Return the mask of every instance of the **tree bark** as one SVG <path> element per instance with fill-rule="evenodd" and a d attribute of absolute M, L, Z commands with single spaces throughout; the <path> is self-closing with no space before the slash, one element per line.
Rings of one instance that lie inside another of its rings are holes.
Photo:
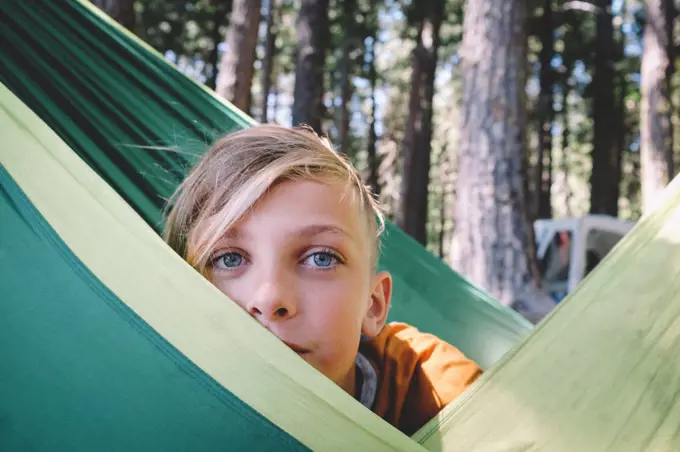
<path fill-rule="evenodd" d="M 619 212 L 618 205 L 618 201 L 621 195 L 622 169 L 622 160 L 623 154 L 628 143 L 628 126 L 626 122 L 625 99 L 627 88 L 626 74 L 619 70 L 611 84 L 616 88 L 615 104 L 613 117 L 614 125 L 614 131 L 612 139 L 612 152 L 611 163 L 612 179 L 617 182 L 615 187 L 610 187 L 616 200 L 616 217 Z M 623 51 L 624 41 L 623 33 L 616 45 Z"/>
<path fill-rule="evenodd" d="M 671 118 L 671 102 L 669 80 L 672 68 L 669 50 L 672 40 L 672 23 L 668 21 L 669 12 L 673 9 L 672 0 L 645 0 L 646 21 L 644 35 L 641 74 L 641 111 L 640 126 L 641 148 L 642 196 L 643 212 L 647 213 L 653 209 L 660 197 L 660 193 L 673 176 L 673 152 Z"/>
<path fill-rule="evenodd" d="M 356 45 L 353 39 L 346 39 L 349 37 L 353 37 L 350 31 L 355 25 L 356 21 L 355 17 L 356 0 L 343 0 L 343 26 L 346 37 L 343 41 L 342 50 L 341 95 L 339 137 L 340 150 L 347 155 L 349 145 L 348 140 L 349 136 L 350 118 L 349 104 L 353 93 L 351 81 L 352 69 L 351 53 L 352 47 Z"/>
<path fill-rule="evenodd" d="M 491 293 L 501 302 L 508 305 L 522 298 L 532 286 L 528 255 L 528 221 L 522 180 L 525 119 L 526 47 L 525 22 L 527 14 L 527 6 L 525 0 L 468 0 L 465 7 L 463 40 L 461 52 L 462 60 L 463 95 L 455 217 L 455 231 L 451 255 L 452 266 L 473 282 Z"/>
<path fill-rule="evenodd" d="M 570 166 L 568 161 L 568 157 L 571 153 L 570 142 L 570 123 L 569 125 L 570 112 L 568 100 L 571 90 L 571 86 L 567 80 L 565 80 L 563 91 L 563 102 L 562 113 L 563 127 L 561 139 L 562 143 L 561 161 L 560 165 L 564 180 L 564 193 L 565 213 L 567 217 L 572 215 L 571 207 L 572 193 L 569 179 L 570 175 Z M 572 68 L 570 63 L 566 64 L 567 70 L 567 77 L 571 72 Z"/>
<path fill-rule="evenodd" d="M 397 213 L 397 225 L 423 245 L 427 242 L 428 191 L 431 148 L 434 82 L 437 63 L 437 55 L 440 39 L 439 33 L 445 5 L 445 0 L 422 0 L 425 9 L 423 19 L 420 25 L 415 48 L 412 53 L 412 69 L 408 116 L 404 133 L 402 157 L 402 180 L 400 190 L 400 207 Z"/>
<path fill-rule="evenodd" d="M 616 150 L 613 137 L 616 132 L 614 84 L 615 77 L 614 62 L 614 52 L 613 19 L 611 9 L 611 0 L 597 0 L 596 25 L 595 66 L 592 82 L 593 102 L 593 119 L 594 129 L 592 159 L 592 169 L 590 181 L 591 191 L 591 199 L 590 212 L 594 214 L 602 214 L 617 216 L 620 178 L 620 155 Z"/>
<path fill-rule="evenodd" d="M 208 57 L 208 63 L 211 69 L 210 77 L 206 80 L 206 84 L 210 89 L 215 90 L 217 85 L 217 79 L 219 71 L 219 51 L 218 47 L 223 38 L 220 29 L 226 18 L 231 13 L 232 4 L 232 0 L 213 0 L 213 5 L 214 9 L 212 23 L 214 24 L 210 34 L 213 46 L 213 47 Z"/>
<path fill-rule="evenodd" d="M 250 109 L 251 97 L 251 90 L 254 68 L 254 64 L 260 18 L 261 0 L 234 0 L 226 40 L 226 50 L 220 64 L 220 68 L 217 80 L 216 93 L 229 101 L 242 111 L 248 113 Z"/>
<path fill-rule="evenodd" d="M 268 0 L 268 9 L 266 27 L 265 53 L 262 66 L 261 82 L 262 86 L 262 104 L 260 122 L 264 123 L 268 122 L 268 112 L 269 96 L 271 88 L 273 61 L 276 54 L 276 39 L 278 31 L 277 17 L 278 9 L 277 0 Z"/>
<path fill-rule="evenodd" d="M 129 30 L 134 32 L 134 27 L 136 22 L 135 17 L 134 4 L 134 0 L 93 0 L 93 4 L 107 14 L 117 22 Z"/>
<path fill-rule="evenodd" d="M 674 38 L 674 30 L 675 22 L 678 17 L 678 10 L 672 0 L 666 1 L 666 20 L 667 34 L 669 38 L 667 45 L 667 54 L 670 62 L 667 67 L 666 72 L 666 83 L 671 94 L 669 94 L 670 122 L 670 149 L 668 157 L 669 176 L 672 180 L 677 173 L 677 162 L 675 158 L 675 129 L 674 125 L 677 120 L 677 108 L 674 108 L 673 101 L 673 94 L 672 81 L 675 71 L 675 60 L 678 54 L 678 50 L 675 45 Z"/>
<path fill-rule="evenodd" d="M 447 215 L 448 192 L 450 173 L 450 165 L 449 152 L 447 144 L 445 143 L 441 152 L 440 155 L 438 172 L 440 192 L 439 218 L 438 245 L 438 256 L 443 260 L 445 256 L 446 217 Z"/>
<path fill-rule="evenodd" d="M 367 182 L 376 197 L 380 197 L 381 187 L 379 181 L 379 170 L 380 164 L 377 153 L 376 113 L 376 99 L 377 73 L 375 63 L 375 57 L 376 37 L 374 36 L 371 44 L 368 50 L 370 62 L 369 60 L 368 76 L 370 88 L 370 93 L 371 111 L 369 120 L 369 124 L 367 146 L 367 157 L 369 174 Z"/>
<path fill-rule="evenodd" d="M 272 108 L 272 113 L 271 117 L 273 118 L 272 122 L 276 123 L 276 118 L 278 117 L 280 104 L 279 101 L 279 89 L 276 80 L 273 80 L 272 89 L 272 93 L 274 100 Z"/>
<path fill-rule="evenodd" d="M 329 0 L 302 0 L 296 26 L 297 34 L 297 44 L 294 95 L 293 112 L 293 125 L 306 124 L 318 132 L 322 132 L 321 125 L 324 109 L 323 101 L 324 93 L 324 67 L 329 38 L 329 21 L 328 16 Z"/>
<path fill-rule="evenodd" d="M 554 53 L 554 36 L 552 0 L 544 0 L 540 39 L 543 44 L 539 56 L 540 64 L 540 91 L 537 110 L 538 126 L 538 138 L 537 161 L 535 172 L 535 190 L 536 198 L 533 203 L 536 209 L 535 214 L 530 218 L 552 218 L 551 196 L 552 176 L 552 126 L 554 119 L 553 90 L 554 80 L 554 73 L 551 63 Z"/>

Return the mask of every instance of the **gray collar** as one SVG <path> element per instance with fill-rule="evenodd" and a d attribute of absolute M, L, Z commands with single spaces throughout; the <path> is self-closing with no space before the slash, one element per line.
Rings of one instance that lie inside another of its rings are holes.
<path fill-rule="evenodd" d="M 360 353 L 357 353 L 356 362 L 358 372 L 360 373 L 360 379 L 361 383 L 360 392 L 358 399 L 361 403 L 369 409 L 372 409 L 377 391 L 377 373 L 367 358 Z"/>

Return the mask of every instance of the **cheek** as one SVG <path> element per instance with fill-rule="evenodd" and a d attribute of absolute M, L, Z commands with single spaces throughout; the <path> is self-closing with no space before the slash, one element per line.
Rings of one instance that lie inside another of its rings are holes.
<path fill-rule="evenodd" d="M 368 290 L 367 284 L 360 280 L 349 278 L 339 278 L 329 281 L 311 281 L 303 286 L 301 291 L 305 300 L 305 317 L 314 319 L 313 322 L 317 324 L 319 328 L 324 330 L 331 336 L 337 336 L 349 333 L 348 328 L 355 329 L 359 328 L 367 307 Z"/>
<path fill-rule="evenodd" d="M 245 306 L 244 302 L 252 294 L 249 294 L 248 285 L 238 279 L 230 278 L 210 277 L 209 279 L 213 285 L 233 301 L 243 308 Z"/>
<path fill-rule="evenodd" d="M 348 371 L 353 365 L 359 345 L 363 317 L 366 310 L 365 305 L 366 290 L 348 282 L 343 281 L 338 283 L 319 285 L 312 290 L 308 290 L 305 297 L 303 321 L 305 333 L 316 345 L 316 351 L 312 365 L 328 377 L 339 384 L 343 384 Z"/>

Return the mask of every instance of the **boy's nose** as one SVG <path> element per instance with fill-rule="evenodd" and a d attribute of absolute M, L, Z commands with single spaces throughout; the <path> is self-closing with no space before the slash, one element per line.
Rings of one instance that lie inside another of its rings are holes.
<path fill-rule="evenodd" d="M 247 311 L 258 320 L 268 322 L 285 320 L 294 317 L 297 312 L 297 307 L 294 298 L 285 285 L 277 282 L 265 282 L 260 285 L 247 307 Z"/>

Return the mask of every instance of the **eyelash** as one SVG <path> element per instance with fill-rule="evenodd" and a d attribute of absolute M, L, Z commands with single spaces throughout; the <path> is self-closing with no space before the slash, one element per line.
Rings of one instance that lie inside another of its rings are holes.
<path fill-rule="evenodd" d="M 333 250 L 328 248 L 323 248 L 307 254 L 300 260 L 301 263 L 319 254 L 326 254 L 336 261 L 334 266 L 324 267 L 317 266 L 312 268 L 321 271 L 329 271 L 334 270 L 338 267 L 336 266 L 345 264 L 345 259 L 340 254 Z M 248 260 L 241 251 L 227 251 L 218 254 L 209 260 L 209 266 L 215 268 L 220 260 L 221 259 L 230 254 L 234 254 L 240 256 L 241 259 L 248 262 Z M 220 268 L 217 270 L 224 271 L 236 271 L 244 265 L 242 264 L 238 266 L 231 268 L 230 267 Z"/>
<path fill-rule="evenodd" d="M 343 258 L 338 253 L 333 250 L 326 248 L 322 248 L 306 255 L 301 261 L 305 261 L 309 259 L 315 255 L 322 254 L 328 254 L 331 258 L 335 260 L 335 265 L 327 267 L 314 267 L 315 270 L 324 271 L 329 271 L 337 269 L 337 265 L 343 265 L 345 262 Z"/>
<path fill-rule="evenodd" d="M 232 254 L 240 256 L 242 260 L 247 262 L 248 260 L 242 251 L 236 250 L 231 250 L 229 251 L 221 252 L 214 256 L 210 258 L 208 265 L 213 268 L 216 268 L 218 263 L 222 259 L 226 256 Z M 231 268 L 217 268 L 217 270 L 222 271 L 234 271 L 240 268 L 244 264 L 242 264 L 237 267 Z"/>

